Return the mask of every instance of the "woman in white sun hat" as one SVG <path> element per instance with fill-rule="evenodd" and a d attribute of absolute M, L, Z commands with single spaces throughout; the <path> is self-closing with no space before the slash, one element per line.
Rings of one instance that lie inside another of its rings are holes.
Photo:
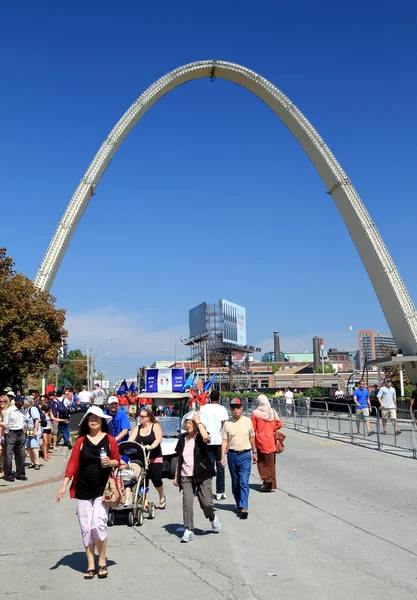
<path fill-rule="evenodd" d="M 79 432 L 66 469 L 65 476 L 62 486 L 57 495 L 58 503 L 63 497 L 69 482 L 71 481 L 70 492 L 70 498 L 77 498 L 77 512 L 87 559 L 87 569 L 84 575 L 84 579 L 93 579 L 96 574 L 101 578 L 106 578 L 108 574 L 106 563 L 107 518 L 108 509 L 102 502 L 102 496 L 110 474 L 110 470 L 119 466 L 120 458 L 117 441 L 109 434 L 108 423 L 112 420 L 111 416 L 105 414 L 99 406 L 90 406 L 80 423 Z M 95 548 L 98 553 L 98 572 L 95 567 Z M 104 449 L 106 456 L 100 459 Z"/>

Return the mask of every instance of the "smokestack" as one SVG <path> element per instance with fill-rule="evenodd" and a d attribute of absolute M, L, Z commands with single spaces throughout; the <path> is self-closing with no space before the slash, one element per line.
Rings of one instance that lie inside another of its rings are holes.
<path fill-rule="evenodd" d="M 277 331 L 275 332 L 274 333 L 274 350 L 275 362 L 279 362 L 280 360 L 280 353 L 281 355 L 280 346 L 280 341 L 279 332 Z"/>
<path fill-rule="evenodd" d="M 313 339 L 313 355 L 314 371 L 318 372 L 317 371 L 320 365 L 320 339 L 318 336 L 314 336 Z"/>

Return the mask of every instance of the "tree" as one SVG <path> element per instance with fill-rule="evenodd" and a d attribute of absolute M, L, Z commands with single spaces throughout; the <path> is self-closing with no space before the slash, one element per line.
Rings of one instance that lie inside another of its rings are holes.
<path fill-rule="evenodd" d="M 321 387 L 316 386 L 309 389 L 305 392 L 305 395 L 311 397 L 311 398 L 316 397 L 323 397 L 327 394 L 325 394 L 325 390 Z"/>
<path fill-rule="evenodd" d="M 74 388 L 78 388 L 87 383 L 87 356 L 83 354 L 79 348 L 68 352 L 65 359 L 61 359 L 59 363 L 60 369 L 60 386 L 69 386 Z"/>
<path fill-rule="evenodd" d="M 393 387 L 396 389 L 397 396 L 399 397 L 401 392 L 399 366 L 390 366 L 388 367 L 384 367 L 384 372 L 385 378 L 391 378 Z M 410 383 L 406 372 L 403 368 L 403 381 L 405 392 L 405 397 L 411 397 L 410 389 L 412 390 L 414 386 L 409 387 Z M 392 349 L 385 345 L 381 345 L 380 349 L 380 353 L 384 356 L 392 356 L 396 354 Z M 410 393 L 410 396 L 407 395 Z"/>
<path fill-rule="evenodd" d="M 5 248 L 0 248 L 0 390 L 9 385 L 23 386 L 27 376 L 39 377 L 43 371 L 47 370 L 50 364 L 56 362 L 57 354 L 62 342 L 62 338 L 67 335 L 64 325 L 65 319 L 65 310 L 55 308 L 55 298 L 47 292 L 39 290 L 30 279 L 14 270 L 14 263 L 11 257 L 7 256 Z"/>
<path fill-rule="evenodd" d="M 325 364 L 324 367 L 324 373 L 333 373 L 333 368 L 331 364 Z M 323 373 L 323 368 L 321 365 L 316 369 L 316 373 Z"/>

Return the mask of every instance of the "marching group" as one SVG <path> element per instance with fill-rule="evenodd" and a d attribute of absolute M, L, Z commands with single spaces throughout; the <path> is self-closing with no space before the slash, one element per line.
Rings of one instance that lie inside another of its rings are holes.
<path fill-rule="evenodd" d="M 218 390 L 213 390 L 210 395 L 210 402 L 197 411 L 191 410 L 183 417 L 182 428 L 185 432 L 180 435 L 176 448 L 178 460 L 173 484 L 182 491 L 182 505 L 184 532 L 180 542 L 186 543 L 194 540 L 194 499 L 196 495 L 204 515 L 209 520 L 213 533 L 220 533 L 221 526 L 215 510 L 214 501 L 226 499 L 225 488 L 225 465 L 229 467 L 232 491 L 236 505 L 236 514 L 242 519 L 247 519 L 249 514 L 249 480 L 252 464 L 257 464 L 262 483 L 261 492 L 272 492 L 276 487 L 276 433 L 283 424 L 265 396 L 260 394 L 257 399 L 257 407 L 250 418 L 243 415 L 243 405 L 240 398 L 234 398 L 230 404 L 232 415 L 230 419 L 225 407 L 219 403 L 220 397 Z M 162 430 L 150 407 L 141 405 L 139 411 L 139 424 L 132 429 L 131 424 L 120 404 L 117 395 L 108 398 L 106 410 L 96 404 L 89 408 L 81 421 L 78 435 L 68 463 L 63 483 L 57 495 L 58 502 L 62 499 L 69 484 L 71 497 L 77 499 L 77 512 L 87 559 L 87 566 L 84 579 L 107 578 L 106 551 L 108 509 L 102 498 L 112 468 L 126 468 L 126 457 L 120 456 L 118 444 L 124 440 L 136 441 L 142 444 L 149 453 L 149 464 L 146 487 L 151 480 L 159 496 L 159 509 L 164 510 L 167 502 L 162 481 Z M 212 485 L 213 476 L 217 478 L 214 495 Z M 98 566 L 94 565 L 96 550 L 98 555 Z"/>

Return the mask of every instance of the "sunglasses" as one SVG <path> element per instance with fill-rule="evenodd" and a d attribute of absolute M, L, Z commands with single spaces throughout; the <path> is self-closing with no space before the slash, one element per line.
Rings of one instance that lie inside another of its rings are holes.
<path fill-rule="evenodd" d="M 139 415 L 140 418 L 144 418 L 148 417 L 148 415 Z"/>
<path fill-rule="evenodd" d="M 239 405 L 232 405 L 231 408 L 231 410 L 235 410 L 240 409 L 243 407 Z"/>

